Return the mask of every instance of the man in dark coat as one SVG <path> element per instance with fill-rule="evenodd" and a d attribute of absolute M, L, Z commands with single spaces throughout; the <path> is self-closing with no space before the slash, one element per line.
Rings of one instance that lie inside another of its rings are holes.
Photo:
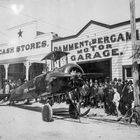
<path fill-rule="evenodd" d="M 113 103 L 114 92 L 112 86 L 112 84 L 109 84 L 104 90 L 104 95 L 105 93 L 104 99 L 105 97 L 104 102 L 105 108 L 105 112 L 110 115 L 116 115 L 114 113 L 115 109 L 114 111 L 115 107 Z"/>
<path fill-rule="evenodd" d="M 119 108 L 122 115 L 123 113 L 123 115 L 130 109 L 131 109 L 132 102 L 134 101 L 133 90 L 132 81 L 131 80 L 125 84 L 122 91 L 122 96 L 120 100 L 120 103 Z"/>
<path fill-rule="evenodd" d="M 120 78 L 118 80 L 117 86 L 116 84 L 117 91 L 120 95 L 121 98 L 122 94 L 123 85 Z"/>

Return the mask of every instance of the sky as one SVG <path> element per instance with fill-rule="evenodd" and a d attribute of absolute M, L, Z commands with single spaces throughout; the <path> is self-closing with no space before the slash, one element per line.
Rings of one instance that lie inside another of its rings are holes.
<path fill-rule="evenodd" d="M 0 24 L 0 44 L 5 43 L 8 39 L 8 29 L 19 25 L 25 23 L 29 22 L 36 21 L 36 29 L 40 31 L 49 32 L 54 32 L 63 37 L 76 34 L 77 33 L 91 20 L 97 21 L 103 23 L 111 25 L 129 20 L 130 20 L 130 4 L 129 0 L 0 0 L 0 19 L 1 17 Z M 135 0 L 135 12 L 136 18 L 140 18 L 140 0 Z"/>

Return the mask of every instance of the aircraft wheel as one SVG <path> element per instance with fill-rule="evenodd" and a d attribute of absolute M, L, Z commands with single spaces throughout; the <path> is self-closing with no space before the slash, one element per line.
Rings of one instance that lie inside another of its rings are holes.
<path fill-rule="evenodd" d="M 70 104 L 69 107 L 69 113 L 70 117 L 74 119 L 78 119 L 79 116 L 77 111 L 74 105 L 72 104 Z"/>
<path fill-rule="evenodd" d="M 42 117 L 43 121 L 49 122 L 53 121 L 53 117 L 52 119 L 53 116 L 53 114 L 52 107 L 49 105 L 51 104 L 45 104 L 42 109 Z"/>
<path fill-rule="evenodd" d="M 140 119 L 137 113 L 135 113 L 134 116 L 135 121 L 137 125 L 140 125 Z"/>
<path fill-rule="evenodd" d="M 138 106 L 139 107 L 135 107 L 134 110 L 134 115 L 133 113 L 134 117 L 136 124 L 140 126 L 140 107 Z"/>

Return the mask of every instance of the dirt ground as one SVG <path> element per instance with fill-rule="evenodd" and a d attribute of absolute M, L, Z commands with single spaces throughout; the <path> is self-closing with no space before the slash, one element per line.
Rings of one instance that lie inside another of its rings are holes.
<path fill-rule="evenodd" d="M 42 106 L 37 103 L 33 105 L 29 106 L 16 106 L 18 107 L 12 106 L 5 106 L 4 104 L 0 104 L 0 140 L 125 140 L 123 139 L 132 140 L 139 140 L 140 138 L 140 125 L 139 127 L 134 124 L 125 125 L 120 123 L 111 121 L 112 122 L 107 122 L 94 119 L 86 117 L 87 118 L 82 118 L 79 120 L 74 120 L 70 118 L 69 118 L 67 113 L 64 115 L 58 116 L 54 116 L 54 121 L 52 122 L 46 122 L 42 121 L 41 108 Z M 92 109 L 89 115 L 93 114 L 97 114 L 97 113 L 101 116 L 103 115 L 104 111 L 100 109 Z M 61 110 L 67 107 L 65 104 L 59 105 L 56 104 L 53 108 L 56 110 L 59 109 Z"/>

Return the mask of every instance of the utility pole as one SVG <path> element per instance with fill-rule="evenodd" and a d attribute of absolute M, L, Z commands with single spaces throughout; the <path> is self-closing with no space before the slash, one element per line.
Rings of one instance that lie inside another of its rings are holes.
<path fill-rule="evenodd" d="M 136 29 L 135 14 L 135 0 L 130 0 L 130 17 L 131 21 L 130 19 L 131 27 L 131 34 L 132 50 L 132 57 L 133 55 L 132 60 L 133 58 L 132 63 L 133 76 L 134 92 L 134 102 L 135 106 L 140 105 L 139 94 L 140 94 L 139 91 L 139 78 L 138 63 L 137 64 L 138 56 L 138 50 L 136 42 Z"/>

